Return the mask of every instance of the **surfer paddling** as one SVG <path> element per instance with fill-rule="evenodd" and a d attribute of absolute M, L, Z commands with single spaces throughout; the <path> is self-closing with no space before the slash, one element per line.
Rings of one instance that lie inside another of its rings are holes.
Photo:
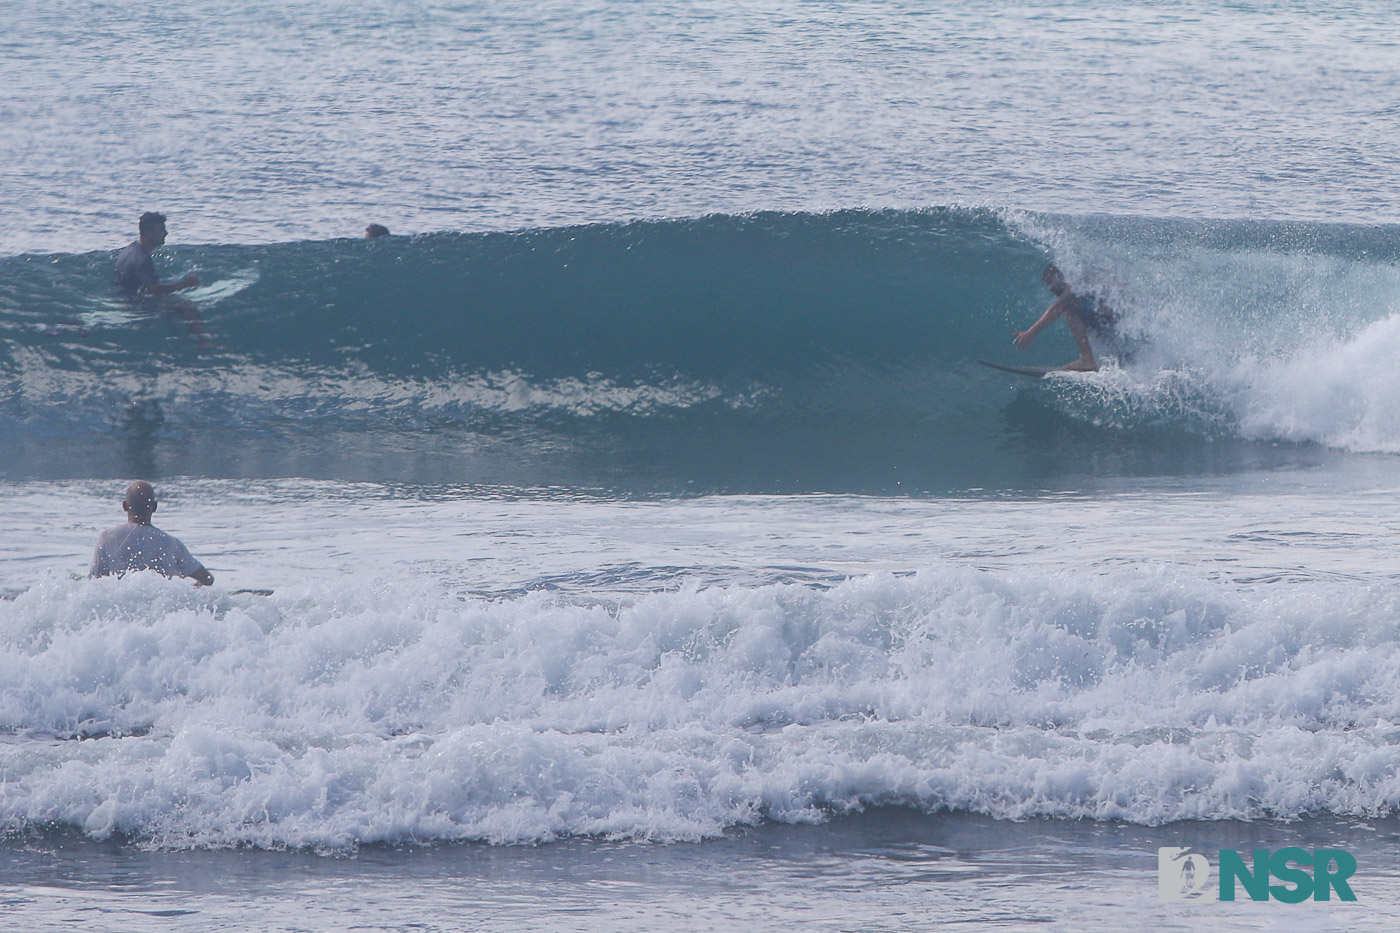
<path fill-rule="evenodd" d="M 1077 295 L 1069 287 L 1061 271 L 1053 264 L 1049 264 L 1042 274 L 1043 281 L 1056 298 L 1037 321 L 1026 330 L 1014 333 L 1013 342 L 1017 348 L 1024 351 L 1035 336 L 1048 327 L 1058 318 L 1063 317 L 1080 351 L 1080 358 L 1062 366 L 1062 370 L 1091 372 L 1099 369 L 1089 339 L 1089 333 L 1110 341 L 1114 340 L 1113 329 L 1118 316 L 1105 302 L 1093 295 Z"/>
<path fill-rule="evenodd" d="M 152 484 L 138 480 L 129 485 L 122 503 L 127 515 L 127 523 L 102 532 L 96 545 L 89 577 L 99 577 L 143 570 L 153 570 L 167 577 L 191 578 L 200 586 L 212 585 L 214 577 L 188 550 L 179 540 L 151 524 L 151 518 L 158 506 Z"/>
<path fill-rule="evenodd" d="M 148 211 L 139 218 L 138 238 L 119 253 L 116 262 L 114 284 L 123 297 L 141 310 L 179 318 L 187 322 L 190 333 L 202 348 L 214 346 L 194 303 L 186 299 L 171 297 L 176 292 L 197 287 L 201 282 L 192 272 L 177 282 L 161 283 L 155 269 L 151 253 L 165 243 L 167 236 L 165 215 Z"/>

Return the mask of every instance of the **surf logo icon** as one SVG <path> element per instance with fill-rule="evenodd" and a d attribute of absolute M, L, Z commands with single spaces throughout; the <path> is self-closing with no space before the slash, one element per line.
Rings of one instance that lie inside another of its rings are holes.
<path fill-rule="evenodd" d="M 1159 902 L 1166 903 L 1191 898 L 1198 902 L 1213 902 L 1217 900 L 1217 891 L 1210 884 L 1211 865 L 1203 854 L 1190 854 L 1190 847 L 1162 847 L 1158 849 L 1159 855 Z"/>
<path fill-rule="evenodd" d="M 1163 903 L 1189 899 L 1197 903 L 1236 901 L 1237 886 L 1243 886 L 1250 900 L 1258 902 L 1273 900 L 1291 904 L 1300 903 L 1310 898 L 1316 901 L 1330 901 L 1334 892 L 1343 901 L 1358 900 L 1348 881 L 1357 871 L 1357 860 L 1347 851 L 1336 849 L 1318 849 L 1311 852 L 1295 845 L 1275 850 L 1253 849 L 1251 868 L 1236 849 L 1221 849 L 1219 855 L 1219 888 L 1210 886 L 1211 865 L 1206 856 L 1190 853 L 1189 847 L 1159 847 L 1159 900 Z M 1283 883 L 1269 884 L 1271 877 Z M 1302 866 L 1312 866 L 1311 873 Z"/>

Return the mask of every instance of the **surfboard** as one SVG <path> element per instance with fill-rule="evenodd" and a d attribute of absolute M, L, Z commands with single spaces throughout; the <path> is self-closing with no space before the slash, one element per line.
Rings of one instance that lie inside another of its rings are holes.
<path fill-rule="evenodd" d="M 260 277 L 260 268 L 255 265 L 228 274 L 222 278 L 204 283 L 195 288 L 182 291 L 177 294 L 196 303 L 202 308 L 211 306 L 239 292 L 258 281 Z"/>
<path fill-rule="evenodd" d="M 978 361 L 983 365 L 996 370 L 1034 378 L 1041 378 L 1052 372 L 1066 372 L 1059 367 L 1021 367 L 1004 365 L 983 360 Z"/>
<path fill-rule="evenodd" d="M 159 315 L 152 313 L 152 308 L 142 302 L 133 302 L 115 295 L 109 291 L 99 296 L 91 296 L 85 307 L 76 314 L 82 323 L 75 326 L 90 330 L 128 327 L 134 324 L 150 324 L 159 319 Z M 206 309 L 240 292 L 260 279 L 260 268 L 256 265 L 230 272 L 221 278 L 206 282 L 195 288 L 173 293 L 176 298 L 193 301 L 202 309 Z"/>

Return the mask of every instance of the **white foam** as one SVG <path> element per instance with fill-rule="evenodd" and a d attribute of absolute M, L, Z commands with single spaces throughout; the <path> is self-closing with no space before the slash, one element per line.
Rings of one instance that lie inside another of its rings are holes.
<path fill-rule="evenodd" d="M 1240 363 L 1230 375 L 1241 403 L 1240 423 L 1249 436 L 1311 441 L 1352 451 L 1400 453 L 1400 373 L 1394 362 L 1400 355 L 1400 315 L 1392 315 L 1365 328 L 1352 339 L 1319 342 L 1318 346 L 1280 361 L 1264 362 L 1254 358 Z"/>
<path fill-rule="evenodd" d="M 1165 568 L 1118 571 L 1088 578 L 986 572 L 938 565 L 909 578 L 875 573 L 826 590 L 790 585 L 685 589 L 611 606 L 577 605 L 540 595 L 491 602 L 453 599 L 423 580 L 365 580 L 282 589 L 270 599 L 199 590 L 146 575 L 81 583 L 52 578 L 0 608 L 0 818 L 10 831 L 64 823 L 101 839 L 117 831 L 160 845 L 352 846 L 363 842 L 480 839 L 512 844 L 578 834 L 691 840 L 761 819 L 803 821 L 876 803 L 971 810 L 1009 819 L 1036 815 L 1137 821 L 1389 812 L 1400 799 L 1396 718 L 1400 713 L 1400 587 L 1302 583 L 1258 590 L 1205 582 Z"/>
<path fill-rule="evenodd" d="M 1183 427 L 1216 436 L 1235 435 L 1255 440 L 1312 443 L 1356 453 L 1400 453 L 1400 373 L 1392 364 L 1400 353 L 1400 314 L 1370 324 L 1353 337 L 1319 336 L 1314 346 L 1288 354 L 1245 354 L 1234 360 L 1217 359 L 1197 366 L 1132 365 L 1059 381 L 1046 386 L 1057 393 L 1060 410 L 1080 420 L 1119 430 Z"/>

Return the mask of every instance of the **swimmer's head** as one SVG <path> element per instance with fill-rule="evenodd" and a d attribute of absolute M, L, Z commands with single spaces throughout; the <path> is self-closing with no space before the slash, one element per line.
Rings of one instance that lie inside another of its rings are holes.
<path fill-rule="evenodd" d="M 156 212 L 147 212 L 141 215 L 138 224 L 139 235 L 143 243 L 158 247 L 164 243 L 167 235 L 166 228 L 166 216 Z"/>
<path fill-rule="evenodd" d="M 153 487 L 149 482 L 137 480 L 131 483 L 128 487 L 122 504 L 124 509 L 133 520 L 140 522 L 147 522 L 158 507 Z"/>
<path fill-rule="evenodd" d="M 374 238 L 384 236 L 388 236 L 391 232 L 384 226 L 377 223 L 371 223 L 365 228 L 364 238 Z"/>

